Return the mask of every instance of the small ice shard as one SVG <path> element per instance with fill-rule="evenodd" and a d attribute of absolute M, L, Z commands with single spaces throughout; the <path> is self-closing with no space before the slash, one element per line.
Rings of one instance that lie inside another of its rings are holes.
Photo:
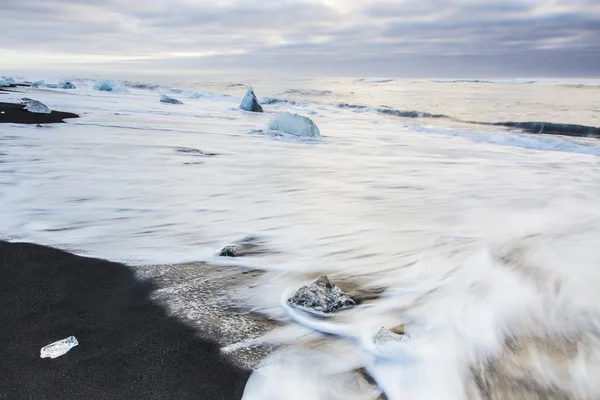
<path fill-rule="evenodd" d="M 233 245 L 229 245 L 225 247 L 220 251 L 219 256 L 226 257 L 236 257 L 237 255 L 236 247 Z"/>
<path fill-rule="evenodd" d="M 254 112 L 264 112 L 258 101 L 251 86 L 248 86 L 247 91 L 239 107 L 244 110 Z"/>
<path fill-rule="evenodd" d="M 44 80 L 40 80 L 40 81 L 33 82 L 31 86 L 34 88 L 37 88 L 45 86 L 45 82 Z M 1 83 L 0 85 L 1 87 Z"/>
<path fill-rule="evenodd" d="M 51 110 L 45 105 L 39 101 L 28 98 L 22 98 L 21 100 L 21 104 L 25 105 L 25 109 L 30 112 L 35 113 L 39 113 L 50 114 Z"/>
<path fill-rule="evenodd" d="M 164 103 L 173 104 L 183 104 L 182 102 L 178 100 L 163 94 L 161 94 L 160 97 L 160 102 Z"/>
<path fill-rule="evenodd" d="M 322 276 L 310 285 L 303 286 L 297 291 L 295 295 L 287 300 L 290 305 L 307 309 L 319 313 L 329 313 L 337 311 L 343 308 L 354 306 L 355 302 L 340 289 L 332 283 L 327 276 Z"/>
<path fill-rule="evenodd" d="M 381 349 L 384 349 L 390 346 L 402 345 L 406 345 L 414 348 L 415 346 L 409 334 L 399 334 L 395 333 L 388 329 L 382 327 L 374 337 L 373 336 L 373 341 L 376 346 Z"/>
<path fill-rule="evenodd" d="M 68 81 L 61 81 L 58 83 L 58 87 L 62 89 L 75 89 L 76 87 L 72 82 Z"/>
<path fill-rule="evenodd" d="M 73 336 L 55 342 L 41 348 L 40 355 L 41 358 L 50 358 L 54 359 L 65 354 L 72 348 L 78 345 L 78 340 Z"/>
<path fill-rule="evenodd" d="M 321 138 L 320 131 L 313 121 L 310 118 L 299 115 L 286 112 L 279 112 L 271 122 L 268 127 L 269 130 L 274 130 L 301 137 L 314 138 Z"/>
<path fill-rule="evenodd" d="M 0 78 L 0 87 L 9 87 L 10 85 L 10 84 L 7 80 L 2 78 L 1 80 Z"/>
<path fill-rule="evenodd" d="M 100 91 L 119 92 L 128 92 L 128 89 L 120 82 L 116 80 L 98 80 L 94 86 L 94 90 Z"/>

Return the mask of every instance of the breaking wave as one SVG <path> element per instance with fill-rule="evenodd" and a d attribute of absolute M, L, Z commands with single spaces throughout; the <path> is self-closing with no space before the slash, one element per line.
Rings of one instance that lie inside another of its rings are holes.
<path fill-rule="evenodd" d="M 340 103 L 335 106 L 343 109 L 351 109 L 359 111 L 373 111 L 382 114 L 389 115 L 406 118 L 450 118 L 449 116 L 442 114 L 435 114 L 431 113 L 412 110 L 398 110 L 385 107 L 371 107 L 363 105 L 357 105 L 345 103 Z"/>
<path fill-rule="evenodd" d="M 286 94 L 298 95 L 309 96 L 323 96 L 332 94 L 332 91 L 328 90 L 305 89 L 289 89 L 282 94 Z"/>
<path fill-rule="evenodd" d="M 449 119 L 460 122 L 479 125 L 498 126 L 522 130 L 526 132 L 538 134 L 563 135 L 567 136 L 600 138 L 600 127 L 572 124 L 537 121 L 525 121 L 489 122 L 467 121 L 461 120 L 444 114 L 440 114 L 410 110 L 398 110 L 385 107 L 371 107 L 363 105 L 356 105 L 345 103 L 340 103 L 335 106 L 344 109 L 350 109 L 363 112 L 375 112 L 381 114 L 405 118 L 440 118 Z"/>
<path fill-rule="evenodd" d="M 487 123 L 488 125 L 497 126 L 502 126 L 519 129 L 533 133 L 547 134 L 562 135 L 582 137 L 600 137 L 600 128 L 598 127 L 589 126 L 574 124 L 569 124 L 535 121 L 530 122 L 501 122 Z"/>

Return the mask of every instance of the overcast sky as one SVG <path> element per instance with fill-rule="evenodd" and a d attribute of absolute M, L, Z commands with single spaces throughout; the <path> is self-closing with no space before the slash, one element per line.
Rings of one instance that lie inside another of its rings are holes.
<path fill-rule="evenodd" d="M 72 73 L 83 71 L 93 72 L 160 74 L 177 72 L 181 74 L 228 75 L 240 77 L 278 75 L 299 77 L 336 76 L 451 77 L 487 77 L 600 76 L 600 0 L 284 0 L 0 0 L 0 71 L 51 69 Z"/>

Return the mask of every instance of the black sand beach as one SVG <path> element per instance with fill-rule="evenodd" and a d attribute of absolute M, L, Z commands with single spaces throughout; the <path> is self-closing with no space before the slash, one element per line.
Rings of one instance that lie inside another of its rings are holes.
<path fill-rule="evenodd" d="M 36 245 L 0 241 L 0 295 L 2 299 L 0 311 L 0 399 L 240 399 L 250 372 L 231 365 L 222 357 L 216 344 L 198 337 L 194 330 L 174 318 L 167 316 L 163 308 L 150 300 L 153 285 L 135 279 L 132 271 L 127 266 L 102 260 L 76 256 L 62 251 Z M 40 347 L 71 335 L 78 337 L 79 345 L 63 356 L 55 359 L 40 359 Z"/>
<path fill-rule="evenodd" d="M 0 102 L 0 123 L 10 123 L 33 124 L 56 123 L 63 123 L 64 119 L 73 118 L 79 118 L 77 114 L 67 112 L 55 111 L 53 110 L 50 114 L 34 113 L 25 110 L 24 106 L 19 104 Z"/>

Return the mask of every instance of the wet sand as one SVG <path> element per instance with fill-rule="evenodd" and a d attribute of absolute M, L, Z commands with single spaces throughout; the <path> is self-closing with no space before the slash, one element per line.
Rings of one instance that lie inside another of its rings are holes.
<path fill-rule="evenodd" d="M 216 343 L 198 337 L 197 332 L 174 317 L 168 316 L 163 308 L 151 300 L 154 284 L 136 279 L 132 270 L 121 264 L 73 255 L 66 252 L 37 245 L 0 241 L 0 295 L 2 299 L 0 310 L 0 371 L 0 399 L 45 399 L 49 398 L 72 399 L 240 399 L 250 371 L 236 367 L 222 356 Z M 40 347 L 71 335 L 78 337 L 79 345 L 63 356 L 55 359 L 40 359 Z"/>

